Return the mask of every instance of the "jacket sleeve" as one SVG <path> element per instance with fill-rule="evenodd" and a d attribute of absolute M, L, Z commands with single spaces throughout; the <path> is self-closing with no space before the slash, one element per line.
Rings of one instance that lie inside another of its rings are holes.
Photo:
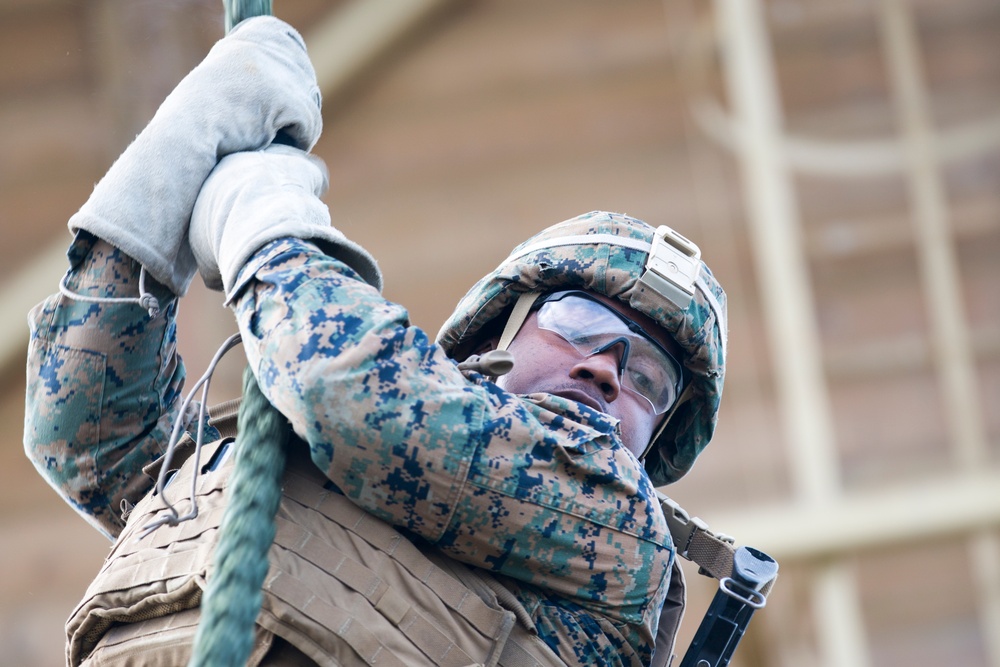
<path fill-rule="evenodd" d="M 175 417 L 186 371 L 176 351 L 176 298 L 160 287 L 152 287 L 162 306 L 156 318 L 137 303 L 91 302 L 55 293 L 29 312 L 30 341 L 28 351 L 24 442 L 26 453 L 40 473 L 71 506 L 108 537 L 116 537 L 123 527 L 122 510 L 135 503 L 154 485 L 141 469 L 164 452 Z M 70 292 L 87 297 L 136 297 L 139 293 L 139 265 L 116 248 L 82 231 L 69 250 L 70 268 L 65 283 Z"/>
<path fill-rule="evenodd" d="M 516 581 L 518 592 L 537 591 L 556 596 L 565 609 L 586 609 L 617 623 L 635 646 L 650 645 L 669 576 L 674 550 L 652 486 L 635 457 L 621 444 L 616 420 L 576 403 L 550 395 L 515 396 L 478 377 L 465 377 L 443 350 L 420 329 L 409 324 L 405 309 L 388 301 L 342 263 L 325 256 L 308 243 L 287 238 L 260 251 L 243 270 L 256 274 L 235 305 L 247 356 L 264 392 L 311 448 L 312 459 L 340 491 L 367 511 L 432 543 L 452 557 Z"/>

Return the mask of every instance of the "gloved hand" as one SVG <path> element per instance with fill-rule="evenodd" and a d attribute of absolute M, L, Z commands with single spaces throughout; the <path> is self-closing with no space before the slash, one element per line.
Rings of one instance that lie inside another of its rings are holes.
<path fill-rule="evenodd" d="M 197 267 L 187 240 L 191 212 L 202 185 L 222 155 L 266 147 L 282 129 L 296 145 L 309 151 L 318 139 L 322 128 L 320 91 L 301 36 L 287 24 L 273 17 L 263 16 L 245 20 L 213 47 L 205 59 L 178 84 L 145 128 L 98 183 L 86 204 L 69 220 L 70 231 L 86 230 L 118 247 L 143 265 L 150 274 L 178 295 L 185 294 Z"/>
<path fill-rule="evenodd" d="M 189 239 L 200 272 L 207 286 L 213 289 L 223 288 L 229 303 L 243 286 L 236 283 L 238 273 L 254 252 L 269 242 L 280 238 L 291 237 L 315 241 L 327 254 L 344 262 L 360 274 L 366 282 L 381 290 L 381 275 L 375 261 L 368 252 L 332 227 L 328 208 L 319 198 L 328 187 L 328 173 L 321 159 L 289 146 L 273 145 L 263 150 L 232 154 L 222 159 L 205 182 L 193 210 Z"/>

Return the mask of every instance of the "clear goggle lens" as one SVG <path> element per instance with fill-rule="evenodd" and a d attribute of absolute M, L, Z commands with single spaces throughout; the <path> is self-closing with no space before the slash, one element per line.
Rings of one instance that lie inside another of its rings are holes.
<path fill-rule="evenodd" d="M 619 359 L 619 372 L 622 388 L 647 400 L 655 414 L 663 414 L 671 408 L 679 396 L 683 383 L 682 367 L 668 351 L 642 330 L 641 326 L 605 304 L 580 291 L 556 292 L 544 297 L 536 315 L 539 328 L 555 333 L 569 343 L 578 352 L 585 357 L 601 353 L 619 345 L 622 349 Z"/>

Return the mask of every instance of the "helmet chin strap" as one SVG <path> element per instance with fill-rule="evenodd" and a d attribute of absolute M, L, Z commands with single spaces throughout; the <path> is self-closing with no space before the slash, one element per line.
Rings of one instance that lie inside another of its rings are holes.
<path fill-rule="evenodd" d="M 513 355 L 508 351 L 508 347 L 520 329 L 527 317 L 534 302 L 541 296 L 542 292 L 528 292 L 519 296 L 499 338 L 496 349 L 484 353 L 470 358 L 458 365 L 460 369 L 470 369 L 486 374 L 491 382 L 496 382 L 498 377 L 507 373 L 513 368 L 514 362 Z"/>
<path fill-rule="evenodd" d="M 528 292 L 520 295 L 505 325 L 497 345 L 497 350 L 507 350 L 510 344 L 522 326 L 528 315 L 533 304 L 543 293 L 542 292 Z"/>
<path fill-rule="evenodd" d="M 520 329 L 529 314 L 532 304 L 541 296 L 542 292 L 531 292 L 520 295 L 506 323 L 496 348 L 477 355 L 473 355 L 458 364 L 459 371 L 473 371 L 487 376 L 490 381 L 495 382 L 499 376 L 504 375 L 512 370 L 514 363 L 514 358 L 507 348 Z"/>

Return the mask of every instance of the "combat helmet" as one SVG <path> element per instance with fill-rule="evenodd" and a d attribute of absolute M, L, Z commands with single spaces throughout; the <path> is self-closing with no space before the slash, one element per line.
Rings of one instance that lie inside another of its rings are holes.
<path fill-rule="evenodd" d="M 724 379 L 727 334 L 725 293 L 701 258 L 697 246 L 665 225 L 658 228 L 624 214 L 594 211 L 549 227 L 516 247 L 498 268 L 478 281 L 461 300 L 436 337 L 450 357 L 463 360 L 484 337 L 504 328 L 501 347 L 517 332 L 527 315 L 529 302 L 538 295 L 562 289 L 585 289 L 614 298 L 651 317 L 671 335 L 683 351 L 687 380 L 682 396 L 668 414 L 665 423 L 653 437 L 642 460 L 655 486 L 671 483 L 685 475 L 714 434 Z"/>

